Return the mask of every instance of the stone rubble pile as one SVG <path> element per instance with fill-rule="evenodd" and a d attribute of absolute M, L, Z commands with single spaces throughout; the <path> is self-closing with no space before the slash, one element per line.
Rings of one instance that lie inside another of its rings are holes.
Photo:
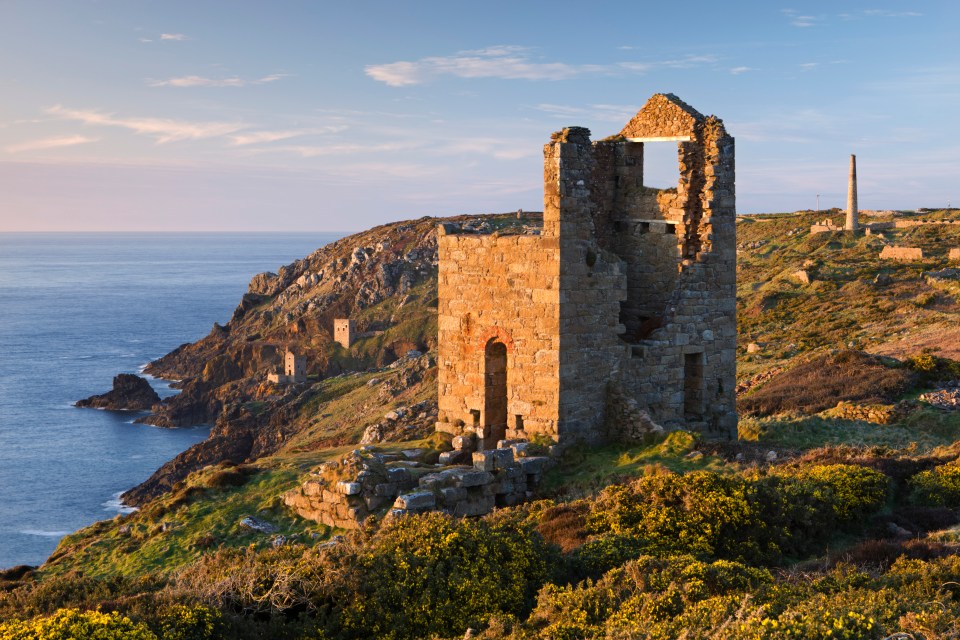
<path fill-rule="evenodd" d="M 916 408 L 915 403 L 903 401 L 893 405 L 864 405 L 840 401 L 835 408 L 825 411 L 824 416 L 846 420 L 868 422 L 873 424 L 886 425 L 899 421 Z"/>
<path fill-rule="evenodd" d="M 441 454 L 441 464 L 428 464 L 421 461 L 424 451 L 416 449 L 395 453 L 379 452 L 368 446 L 351 452 L 339 460 L 320 465 L 302 485 L 284 494 L 284 502 L 304 518 L 342 529 L 357 529 L 369 516 L 384 514 L 390 517 L 430 511 L 443 511 L 455 516 L 479 516 L 489 513 L 496 507 L 513 506 L 531 497 L 533 488 L 539 484 L 551 459 L 543 456 L 528 456 L 530 444 L 520 441 L 500 441 L 496 450 L 470 451 L 472 441 L 464 437 L 454 444 L 461 448 Z M 469 464 L 450 465 L 450 461 L 467 459 Z"/>
<path fill-rule="evenodd" d="M 951 386 L 919 395 L 920 400 L 942 409 L 955 410 L 960 409 L 960 382 L 954 382 Z"/>

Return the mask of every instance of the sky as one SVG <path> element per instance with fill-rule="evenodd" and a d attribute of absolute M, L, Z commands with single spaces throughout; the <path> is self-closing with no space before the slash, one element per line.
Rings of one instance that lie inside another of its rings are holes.
<path fill-rule="evenodd" d="M 563 126 L 587 126 L 595 140 L 617 132 L 654 92 L 672 92 L 705 114 L 717 114 L 736 141 L 738 212 L 747 213 L 816 209 L 845 206 L 849 154 L 857 154 L 860 209 L 939 207 L 960 203 L 960 45 L 960 4 L 954 0 L 846 2 L 706 1 L 435 1 L 0 0 L 0 231 L 355 231 L 398 219 L 542 208 L 542 145 Z M 673 186 L 678 174 L 675 144 L 657 143 L 646 147 L 645 172 L 649 186 Z"/>

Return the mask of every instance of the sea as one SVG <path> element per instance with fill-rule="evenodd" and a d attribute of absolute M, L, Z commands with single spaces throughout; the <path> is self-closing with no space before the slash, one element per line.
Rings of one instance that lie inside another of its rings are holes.
<path fill-rule="evenodd" d="M 195 341 L 210 332 L 214 322 L 227 323 L 254 273 L 275 270 L 347 234 L 337 233 L 260 234 L 100 233 L 0 233 L 0 568 L 23 564 L 42 564 L 65 534 L 125 511 L 118 494 L 147 479 L 160 465 L 209 435 L 207 424 L 171 429 L 134 424 L 137 413 L 74 408 L 74 401 L 110 390 L 116 373 L 140 373 L 145 365 L 185 342 Z M 162 398 L 176 393 L 165 380 L 150 379 Z"/>

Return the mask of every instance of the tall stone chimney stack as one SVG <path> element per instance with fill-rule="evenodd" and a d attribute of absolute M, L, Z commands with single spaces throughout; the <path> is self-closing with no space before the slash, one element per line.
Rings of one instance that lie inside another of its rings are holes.
<path fill-rule="evenodd" d="M 858 218 L 857 183 L 856 164 L 856 156 L 851 153 L 850 161 L 847 207 L 847 212 L 845 229 L 849 231 L 855 231 L 859 229 Z"/>

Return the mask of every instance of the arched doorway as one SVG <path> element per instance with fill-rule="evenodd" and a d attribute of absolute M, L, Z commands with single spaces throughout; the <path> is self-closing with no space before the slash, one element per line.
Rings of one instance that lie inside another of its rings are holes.
<path fill-rule="evenodd" d="M 484 391 L 484 432 L 489 434 L 483 444 L 484 448 L 492 448 L 496 446 L 496 441 L 506 438 L 507 418 L 507 349 L 505 344 L 494 338 L 485 346 Z"/>

